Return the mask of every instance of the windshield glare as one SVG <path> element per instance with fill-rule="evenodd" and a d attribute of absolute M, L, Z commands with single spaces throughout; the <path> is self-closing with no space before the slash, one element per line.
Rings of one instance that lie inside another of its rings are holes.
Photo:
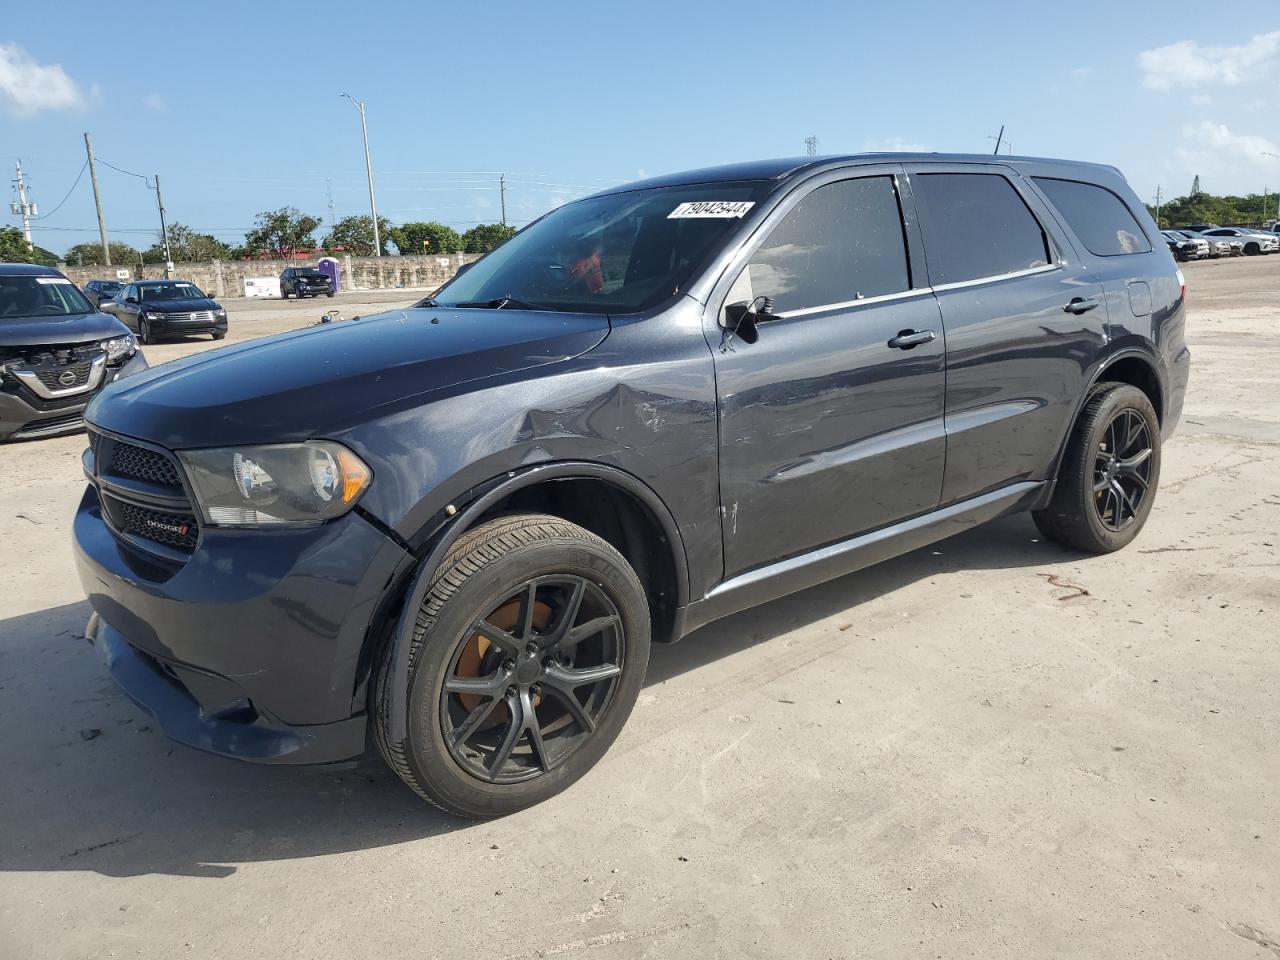
<path fill-rule="evenodd" d="M 138 288 L 140 301 L 146 301 L 185 299 L 202 299 L 206 297 L 200 290 L 190 283 L 176 283 L 172 284 L 140 284 Z"/>
<path fill-rule="evenodd" d="M 49 276 L 0 276 L 0 321 L 11 318 L 68 316 L 95 312 L 77 287 L 65 278 Z"/>
<path fill-rule="evenodd" d="M 750 207 L 766 193 L 769 184 L 761 182 L 734 182 L 652 188 L 572 202 L 527 227 L 441 289 L 432 299 L 441 306 L 496 306 L 505 301 L 535 309 L 608 313 L 631 313 L 653 307 L 677 293 L 720 247 Z"/>

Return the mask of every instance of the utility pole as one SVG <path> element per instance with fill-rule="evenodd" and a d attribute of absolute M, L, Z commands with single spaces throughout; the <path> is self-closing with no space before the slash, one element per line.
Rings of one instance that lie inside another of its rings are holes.
<path fill-rule="evenodd" d="M 171 279 L 170 264 L 172 260 L 169 241 L 165 219 L 165 213 L 158 174 L 155 174 L 154 180 L 160 219 L 162 239 L 165 255 L 164 278 Z"/>
<path fill-rule="evenodd" d="M 381 257 L 381 248 L 379 227 L 371 165 L 367 128 L 365 105 L 364 101 L 355 99 L 348 94 L 344 93 L 340 95 L 351 101 L 359 111 L 361 119 L 371 211 L 374 238 L 375 256 Z"/>
<path fill-rule="evenodd" d="M 1157 187 L 1155 207 L 1156 208 L 1155 221 L 1158 229 L 1160 229 L 1160 214 L 1162 198 L 1161 187 L 1159 184 Z"/>
<path fill-rule="evenodd" d="M 805 138 L 806 150 L 806 156 L 815 156 L 817 152 L 818 139 L 815 134 Z"/>
<path fill-rule="evenodd" d="M 507 223 L 505 199 L 505 174 L 500 175 L 500 194 L 501 216 L 502 225 L 505 227 Z"/>
<path fill-rule="evenodd" d="M 16 182 L 18 197 L 18 201 L 11 204 L 11 212 L 22 219 L 22 229 L 29 251 L 34 249 L 31 233 L 30 224 L 31 217 L 37 215 L 37 209 L 36 204 L 27 202 L 25 182 L 20 160 L 16 160 Z"/>
<path fill-rule="evenodd" d="M 84 135 L 88 164 L 94 196 L 100 235 L 100 242 L 104 260 L 104 265 L 111 266 L 111 260 L 107 235 L 103 213 L 95 162 L 90 134 L 87 131 Z"/>

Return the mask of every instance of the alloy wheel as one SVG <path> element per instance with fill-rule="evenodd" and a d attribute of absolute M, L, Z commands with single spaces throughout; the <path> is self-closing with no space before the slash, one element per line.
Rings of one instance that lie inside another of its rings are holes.
<path fill-rule="evenodd" d="M 1092 490 L 1099 519 L 1108 530 L 1119 531 L 1133 523 L 1150 486 L 1152 446 L 1150 429 L 1144 417 L 1136 410 L 1126 408 L 1117 412 L 1105 428 L 1095 453 Z"/>
<path fill-rule="evenodd" d="M 516 587 L 495 607 L 472 623 L 453 653 L 440 694 L 441 729 L 451 757 L 470 774 L 492 784 L 530 781 L 555 769 L 590 738 L 609 707 L 623 669 L 626 650 L 622 620 L 615 605 L 598 585 L 582 577 L 556 574 L 533 578 Z"/>

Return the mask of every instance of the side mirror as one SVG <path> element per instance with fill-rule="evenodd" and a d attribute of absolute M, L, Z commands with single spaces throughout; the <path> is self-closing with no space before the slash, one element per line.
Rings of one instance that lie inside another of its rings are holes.
<path fill-rule="evenodd" d="M 753 344 L 758 341 L 758 324 L 777 319 L 773 312 L 774 300 L 769 297 L 757 297 L 753 301 L 730 304 L 725 307 L 726 327 L 746 343 Z"/>
<path fill-rule="evenodd" d="M 138 302 L 137 298 L 132 296 L 127 297 L 125 302 L 135 304 Z"/>

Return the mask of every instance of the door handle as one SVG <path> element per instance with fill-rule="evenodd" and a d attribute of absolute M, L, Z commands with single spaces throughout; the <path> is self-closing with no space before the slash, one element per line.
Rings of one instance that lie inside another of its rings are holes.
<path fill-rule="evenodd" d="M 935 339 L 936 334 L 932 330 L 918 331 L 908 329 L 901 331 L 894 337 L 887 341 L 887 345 L 891 348 L 908 350 Z"/>
<path fill-rule="evenodd" d="M 1079 315 L 1094 309 L 1099 305 L 1099 300 L 1095 297 L 1084 298 L 1080 297 L 1074 297 L 1068 304 L 1063 307 L 1064 311 L 1072 314 Z"/>

